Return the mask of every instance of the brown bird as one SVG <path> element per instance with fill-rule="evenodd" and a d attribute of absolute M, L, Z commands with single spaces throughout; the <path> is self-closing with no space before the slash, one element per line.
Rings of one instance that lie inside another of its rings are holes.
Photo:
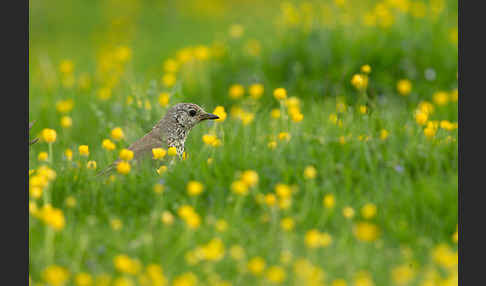
<path fill-rule="evenodd" d="M 220 119 L 217 115 L 212 114 L 205 111 L 198 105 L 191 103 L 178 103 L 170 108 L 162 119 L 153 127 L 151 131 L 135 142 L 128 147 L 134 154 L 133 161 L 138 162 L 144 159 L 152 157 L 152 148 L 164 148 L 175 147 L 181 160 L 184 150 L 184 144 L 188 134 L 193 127 L 204 120 L 211 119 Z M 104 170 L 98 173 L 98 176 L 106 174 L 112 171 L 116 166 L 120 160 L 117 160 Z"/>

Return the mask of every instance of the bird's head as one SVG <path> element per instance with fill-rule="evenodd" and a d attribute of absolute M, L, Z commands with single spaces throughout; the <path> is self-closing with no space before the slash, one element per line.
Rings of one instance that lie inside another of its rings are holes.
<path fill-rule="evenodd" d="M 218 116 L 204 111 L 204 109 L 197 105 L 192 103 L 178 103 L 169 109 L 168 113 L 166 114 L 180 126 L 184 128 L 185 130 L 189 130 L 197 124 L 205 120 L 210 119 L 218 119 Z"/>

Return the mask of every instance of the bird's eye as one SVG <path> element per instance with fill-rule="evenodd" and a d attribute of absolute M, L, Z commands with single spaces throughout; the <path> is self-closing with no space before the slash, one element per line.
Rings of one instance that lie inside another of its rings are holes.
<path fill-rule="evenodd" d="M 192 117 L 196 115 L 196 111 L 194 110 L 190 110 L 189 113 L 190 116 Z"/>

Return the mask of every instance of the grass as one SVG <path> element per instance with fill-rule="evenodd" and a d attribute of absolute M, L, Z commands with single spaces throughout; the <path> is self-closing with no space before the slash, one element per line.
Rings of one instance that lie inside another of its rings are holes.
<path fill-rule="evenodd" d="M 346 1 L 346 5 L 315 1 L 282 5 L 278 10 L 271 4 L 261 4 L 258 14 L 246 16 L 247 6 L 232 8 L 212 0 L 203 11 L 196 1 L 165 6 L 146 1 L 118 4 L 87 2 L 60 3 L 54 7 L 32 2 L 31 25 L 29 120 L 37 120 L 29 137 L 41 136 L 43 128 L 56 129 L 57 139 L 50 145 L 44 141 L 31 146 L 29 156 L 30 167 L 29 272 L 33 285 L 157 285 L 158 277 L 168 285 L 189 285 L 194 274 L 201 285 L 218 285 L 225 281 L 235 285 L 337 285 L 340 278 L 350 285 L 457 285 L 457 212 L 458 168 L 457 129 L 447 130 L 442 120 L 457 122 L 457 102 L 452 95 L 457 88 L 457 43 L 452 35 L 457 27 L 457 4 L 452 1 L 426 1 L 426 16 L 414 17 L 411 7 L 406 13 L 390 1 L 381 2 L 392 17 L 391 26 L 380 26 L 387 13 L 378 14 L 379 4 L 372 1 Z M 159 162 L 168 166 L 166 173 L 158 174 L 152 162 L 113 177 L 96 178 L 94 174 L 118 157 L 118 152 L 150 130 L 169 107 L 158 104 L 161 91 L 170 93 L 170 105 L 179 102 L 195 102 L 210 112 L 217 106 L 224 106 L 228 116 L 223 122 L 205 122 L 193 128 L 186 142 L 187 159 Z M 284 102 L 274 99 L 273 90 L 284 86 L 289 97 L 297 97 L 303 120 L 295 123 Z M 230 186 L 247 170 L 255 170 L 259 179 L 246 196 L 235 195 Z M 176 59 L 180 65 L 173 88 L 161 82 L 165 59 Z M 182 61 L 179 54 L 187 46 L 203 45 L 210 54 L 209 58 Z M 350 81 L 365 63 L 371 66 L 366 89 L 359 92 Z M 125 136 L 111 152 L 100 147 L 114 127 L 121 127 Z M 425 125 L 418 124 L 414 115 L 424 101 L 431 103 L 434 109 Z M 193 207 L 200 224 L 192 229 L 179 214 L 182 206 Z M 274 206 L 271 202 L 277 183 L 291 188 L 290 206 L 278 195 Z M 256 256 L 264 259 L 266 266 L 260 275 L 250 272 L 248 262 Z M 205 189 L 199 196 L 190 196 L 185 189 L 189 180 L 203 183 Z M 229 37 L 228 28 L 236 19 L 245 26 L 243 37 Z M 400 79 L 409 79 L 413 86 L 410 95 L 399 95 L 396 86 Z M 258 101 L 249 96 L 249 85 L 256 83 L 264 84 L 263 96 Z M 227 95 L 232 84 L 243 84 L 246 94 L 239 100 Z M 50 176 L 44 165 L 57 174 L 36 194 L 36 179 Z M 217 148 L 201 141 L 204 134 L 214 134 L 223 144 Z M 46 9 L 70 14 L 63 27 L 56 15 L 46 16 Z M 73 109 L 62 113 L 56 104 L 69 98 L 74 101 Z M 360 24 L 366 13 L 377 14 L 377 26 Z M 74 72 L 61 73 L 59 67 L 64 58 L 74 63 Z M 124 60 L 114 59 L 120 46 L 127 46 L 132 54 Z M 366 217 L 361 209 L 367 204 L 375 205 L 377 214 Z M 435 120 L 440 125 L 430 137 L 423 130 Z M 123 253 L 130 257 L 124 268 L 113 261 Z M 281 221 L 291 217 L 295 227 L 284 231 Z M 61 126 L 61 116 L 69 116 L 74 124 L 67 128 Z M 316 167 L 315 179 L 303 175 L 308 166 Z M 80 156 L 78 146 L 89 145 L 89 157 Z M 109 87 L 111 98 L 100 100 L 100 90 Z M 252 39 L 258 40 L 258 52 L 247 50 Z M 38 161 L 39 152 L 49 152 L 49 162 Z M 312 247 L 312 230 L 319 230 L 316 247 Z M 60 212 L 39 211 L 48 203 Z M 84 25 L 77 20 L 89 14 L 93 20 Z M 173 223 L 161 220 L 166 212 L 172 213 Z M 149 272 L 150 264 L 162 266 L 162 271 Z M 272 118 L 271 109 L 280 109 L 281 118 Z M 344 217 L 344 208 L 353 208 L 353 217 Z M 74 152 L 71 161 L 63 154 L 68 147 Z M 110 26 L 111 20 L 121 18 L 121 27 Z M 243 248 L 244 257 L 236 255 L 235 244 Z M 86 168 L 87 161 L 96 161 L 96 170 Z M 323 205 L 325 196 L 334 198 L 334 204 Z M 112 279 L 111 284 L 102 284 L 102 274 Z M 283 131 L 290 135 L 289 141 L 278 139 Z M 163 192 L 154 192 L 155 185 L 163 185 Z M 445 91 L 446 103 L 441 101 L 439 91 Z M 368 229 L 370 241 L 360 240 Z M 83 87 L 82 78 L 87 76 L 91 81 Z M 245 113 L 254 118 L 245 124 Z M 360 106 L 367 106 L 367 113 L 360 112 Z"/>

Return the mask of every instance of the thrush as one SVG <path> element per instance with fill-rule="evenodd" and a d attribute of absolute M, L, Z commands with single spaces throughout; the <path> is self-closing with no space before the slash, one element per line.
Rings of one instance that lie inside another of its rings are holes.
<path fill-rule="evenodd" d="M 137 164 L 142 160 L 147 159 L 152 157 L 152 149 L 157 148 L 166 148 L 175 147 L 179 157 L 181 160 L 185 149 L 184 144 L 187 137 L 191 129 L 199 123 L 206 120 L 219 119 L 217 115 L 212 114 L 205 111 L 198 105 L 191 103 L 178 103 L 170 108 L 162 119 L 149 132 L 129 146 L 128 149 L 134 153 L 133 159 Z M 112 171 L 121 160 L 116 161 L 103 170 L 98 175 L 106 174 Z"/>

